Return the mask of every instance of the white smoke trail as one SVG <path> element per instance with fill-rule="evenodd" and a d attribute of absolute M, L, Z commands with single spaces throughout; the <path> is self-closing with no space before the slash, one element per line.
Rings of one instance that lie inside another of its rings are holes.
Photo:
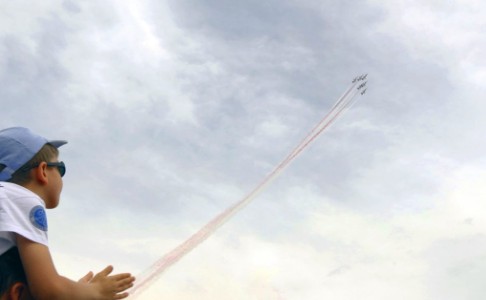
<path fill-rule="evenodd" d="M 347 109 L 353 104 L 354 97 L 358 94 L 361 87 L 355 88 L 362 79 L 357 79 L 336 102 L 328 113 L 309 133 L 278 166 L 262 180 L 247 196 L 224 211 L 217 216 L 188 239 L 156 262 L 147 270 L 137 277 L 137 283 L 131 290 L 132 299 L 136 298 L 168 268 L 174 264 L 198 245 L 205 240 L 216 230 L 235 214 L 242 209 L 248 204 L 268 185 L 283 172 L 286 167 L 313 141 L 327 128 Z"/>

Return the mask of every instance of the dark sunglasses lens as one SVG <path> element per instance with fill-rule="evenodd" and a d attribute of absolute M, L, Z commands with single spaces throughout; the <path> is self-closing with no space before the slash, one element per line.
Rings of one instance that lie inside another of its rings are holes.
<path fill-rule="evenodd" d="M 62 178 L 65 174 L 66 170 L 66 168 L 63 162 L 61 162 L 57 167 Z"/>

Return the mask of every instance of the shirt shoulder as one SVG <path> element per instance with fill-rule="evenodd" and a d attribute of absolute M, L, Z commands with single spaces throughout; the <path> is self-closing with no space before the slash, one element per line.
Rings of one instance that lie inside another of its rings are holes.
<path fill-rule="evenodd" d="M 23 236 L 35 242 L 47 245 L 47 219 L 45 211 L 45 205 L 42 199 L 37 195 L 31 191 L 21 186 L 12 183 L 0 182 L 0 232 L 12 232 Z"/>
<path fill-rule="evenodd" d="M 0 208 L 2 204 L 6 205 L 11 204 L 16 205 L 14 204 L 23 205 L 21 204 L 30 205 L 28 204 L 45 206 L 44 201 L 36 194 L 28 189 L 16 184 L 5 182 L 0 182 Z"/>

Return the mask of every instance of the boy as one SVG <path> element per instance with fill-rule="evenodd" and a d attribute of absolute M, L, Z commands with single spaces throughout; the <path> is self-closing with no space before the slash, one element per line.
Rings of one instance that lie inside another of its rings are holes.
<path fill-rule="evenodd" d="M 54 208 L 58 205 L 63 183 L 61 178 L 64 174 L 66 169 L 64 163 L 58 161 L 58 148 L 68 142 L 64 141 L 49 141 L 26 128 L 17 127 L 0 130 L 0 256 L 15 245 L 18 249 L 25 273 L 30 292 L 35 299 L 64 299 L 68 300 L 85 299 L 122 299 L 127 297 L 128 293 L 124 292 L 133 285 L 134 278 L 129 273 L 110 275 L 113 269 L 110 265 L 95 276 L 90 272 L 78 282 L 72 281 L 58 274 L 52 261 L 47 242 L 47 220 L 44 208 Z"/>
<path fill-rule="evenodd" d="M 17 248 L 13 247 L 0 256 L 0 300 L 31 300 L 33 299 L 29 291 L 25 275 Z"/>

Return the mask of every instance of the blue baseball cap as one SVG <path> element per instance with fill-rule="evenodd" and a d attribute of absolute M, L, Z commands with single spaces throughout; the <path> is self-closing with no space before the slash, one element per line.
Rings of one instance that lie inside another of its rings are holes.
<path fill-rule="evenodd" d="M 1 130 L 0 131 L 0 181 L 6 181 L 10 179 L 13 173 L 21 167 L 36 155 L 44 145 L 48 143 L 57 148 L 67 143 L 67 141 L 61 140 L 49 140 L 32 132 L 31 130 L 23 127 L 13 127 Z"/>

